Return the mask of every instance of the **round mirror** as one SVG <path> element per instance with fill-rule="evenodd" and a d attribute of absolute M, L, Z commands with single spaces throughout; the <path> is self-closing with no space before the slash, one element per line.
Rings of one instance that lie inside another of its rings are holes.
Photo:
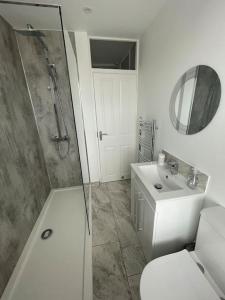
<path fill-rule="evenodd" d="M 213 118 L 218 108 L 221 96 L 221 84 L 217 72 L 208 66 L 203 65 L 199 65 L 188 70 L 178 81 L 173 91 L 170 104 L 170 117 L 173 124 L 177 131 L 183 134 L 189 135 L 197 133 L 207 126 Z"/>

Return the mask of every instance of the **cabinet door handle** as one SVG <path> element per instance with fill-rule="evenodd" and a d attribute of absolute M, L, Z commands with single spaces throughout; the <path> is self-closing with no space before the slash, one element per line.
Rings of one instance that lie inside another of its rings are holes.
<path fill-rule="evenodd" d="M 137 221 L 137 201 L 138 200 L 134 199 L 134 212 L 133 217 L 134 215 L 134 220 L 133 220 L 136 227 Z"/>
<path fill-rule="evenodd" d="M 138 198 L 137 213 L 137 231 L 141 231 L 143 230 L 144 214 L 144 208 L 143 203 L 144 205 L 144 201 L 141 197 L 139 200 Z"/>

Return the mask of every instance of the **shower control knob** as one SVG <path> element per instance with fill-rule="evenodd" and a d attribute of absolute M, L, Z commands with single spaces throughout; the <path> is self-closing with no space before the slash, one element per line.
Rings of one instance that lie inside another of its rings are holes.
<path fill-rule="evenodd" d="M 65 136 L 53 136 L 51 139 L 52 141 L 58 143 L 66 141 L 70 141 L 70 137 L 67 135 L 63 135 Z"/>
<path fill-rule="evenodd" d="M 69 141 L 70 139 L 71 138 L 67 135 L 64 136 L 60 138 L 62 139 L 60 140 L 65 141 Z"/>
<path fill-rule="evenodd" d="M 53 136 L 51 139 L 52 141 L 57 143 L 61 141 L 60 140 L 59 136 Z"/>

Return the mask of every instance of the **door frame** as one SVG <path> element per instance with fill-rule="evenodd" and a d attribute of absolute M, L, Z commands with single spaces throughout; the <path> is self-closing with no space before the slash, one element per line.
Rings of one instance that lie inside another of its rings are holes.
<path fill-rule="evenodd" d="M 97 130 L 96 134 L 97 142 L 98 155 L 99 171 L 99 182 L 102 182 L 102 172 L 101 167 L 100 152 L 99 137 L 98 139 L 99 128 L 97 116 L 97 108 L 95 95 L 94 84 L 94 74 L 100 73 L 101 74 L 131 74 L 136 75 L 136 79 L 137 95 L 138 96 L 139 86 L 138 87 L 139 79 L 139 50 L 140 44 L 139 39 L 126 38 L 112 37 L 91 36 L 90 36 L 89 37 L 89 45 L 91 39 L 100 40 L 121 41 L 132 42 L 136 42 L 136 60 L 135 64 L 136 68 L 135 70 L 131 70 L 111 69 L 91 68 L 92 76 L 92 83 L 94 94 L 95 115 L 96 125 Z M 138 115 L 138 98 L 137 96 L 137 117 Z"/>

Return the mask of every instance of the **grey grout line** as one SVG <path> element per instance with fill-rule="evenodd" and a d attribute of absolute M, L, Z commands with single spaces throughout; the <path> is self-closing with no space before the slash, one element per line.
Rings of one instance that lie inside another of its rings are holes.
<path fill-rule="evenodd" d="M 141 249 L 141 251 L 145 259 L 145 261 L 146 265 L 145 266 L 148 264 L 148 261 L 146 257 L 142 246 L 140 247 Z"/>
<path fill-rule="evenodd" d="M 143 274 L 141 273 L 134 273 L 136 274 L 129 275 L 128 278 L 132 277 Z"/>
<path fill-rule="evenodd" d="M 120 251 L 123 265 L 125 273 L 125 275 L 129 291 L 131 299 L 132 299 L 132 294 L 131 287 L 129 283 L 128 276 L 126 268 L 124 259 L 121 246 L 120 244 Z"/>
<path fill-rule="evenodd" d="M 109 244 L 117 244 L 120 242 L 118 241 L 114 241 L 110 242 L 100 244 L 94 245 L 93 244 L 92 248 L 102 246 Z"/>
<path fill-rule="evenodd" d="M 128 280 L 130 277 L 131 277 L 139 275 L 141 275 L 141 273 L 137 273 L 139 274 L 133 274 L 135 275 L 128 276 Z M 130 284 L 129 283 L 129 279 L 128 281 L 128 286 L 129 284 L 130 290 L 132 290 Z M 140 282 L 139 284 L 139 298 L 140 296 Z M 131 293 L 131 299 L 133 299 L 132 292 Z"/>
<path fill-rule="evenodd" d="M 128 276 L 127 275 L 127 279 L 130 292 L 131 296 L 131 299 L 133 299 L 131 286 L 128 279 L 130 277 Z"/>

